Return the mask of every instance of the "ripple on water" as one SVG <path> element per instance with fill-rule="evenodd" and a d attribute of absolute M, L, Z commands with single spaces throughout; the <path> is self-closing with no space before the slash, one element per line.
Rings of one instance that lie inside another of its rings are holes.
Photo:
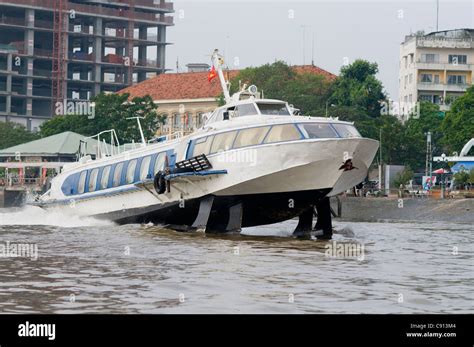
<path fill-rule="evenodd" d="M 358 243 L 364 245 L 364 259 L 331 257 L 324 255 L 330 242 L 294 239 L 290 237 L 297 221 L 245 229 L 242 235 L 208 235 L 196 233 L 179 233 L 154 226 L 131 225 L 121 226 L 90 220 L 69 220 L 59 216 L 36 215 L 22 225 L 14 225 L 23 212 L 15 211 L 13 217 L 0 213 L 0 242 L 30 242 L 38 245 L 38 259 L 14 258 L 0 258 L 0 312 L 11 313 L 324 313 L 435 313 L 447 312 L 473 313 L 473 227 L 468 225 L 432 222 L 374 223 L 335 222 L 336 232 L 334 236 L 335 243 Z M 399 302 L 399 294 L 403 294 L 403 302 Z"/>

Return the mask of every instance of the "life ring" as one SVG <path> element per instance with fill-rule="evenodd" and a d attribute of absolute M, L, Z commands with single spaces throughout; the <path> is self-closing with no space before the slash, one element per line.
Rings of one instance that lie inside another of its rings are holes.
<path fill-rule="evenodd" d="M 154 179 L 154 187 L 155 191 L 159 194 L 163 194 L 166 190 L 166 181 L 164 177 L 164 175 L 162 171 L 158 171 L 155 176 Z"/>

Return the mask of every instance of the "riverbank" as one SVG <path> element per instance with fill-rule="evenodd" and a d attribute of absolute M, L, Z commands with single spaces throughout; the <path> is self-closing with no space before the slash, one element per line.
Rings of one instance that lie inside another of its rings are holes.
<path fill-rule="evenodd" d="M 474 223 L 474 199 L 446 199 L 442 200 L 436 199 L 410 198 L 405 198 L 401 202 L 396 198 L 373 198 L 351 197 L 341 197 L 342 207 L 342 213 L 341 220 L 356 221 L 377 221 L 386 220 L 429 221 Z M 335 212 L 337 208 L 335 200 L 331 202 Z"/>

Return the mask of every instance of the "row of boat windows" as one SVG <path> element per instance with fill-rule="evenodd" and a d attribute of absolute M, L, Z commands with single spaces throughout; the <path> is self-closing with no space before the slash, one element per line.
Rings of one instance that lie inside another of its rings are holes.
<path fill-rule="evenodd" d="M 188 157 L 203 154 L 210 154 L 233 148 L 238 148 L 262 144 L 298 140 L 306 138 L 336 138 L 361 137 L 353 125 L 341 124 L 317 123 L 302 123 L 300 124 L 287 124 L 257 127 L 225 132 L 193 140 L 191 153 Z M 156 173 L 164 168 L 166 157 L 166 152 L 150 155 L 115 164 L 83 171 L 68 178 L 63 185 L 63 191 L 68 195 L 91 192 L 133 183 L 154 177 Z"/>
<path fill-rule="evenodd" d="M 226 150 L 262 144 L 298 140 L 306 138 L 339 138 L 360 137 L 360 135 L 354 126 L 346 124 L 312 123 L 302 123 L 300 124 L 287 124 L 249 128 L 240 130 L 230 131 L 205 137 L 195 140 L 192 152 L 192 156 L 203 154 L 211 154 Z"/>
<path fill-rule="evenodd" d="M 166 153 L 164 152 L 157 155 L 156 156 L 153 164 L 152 161 L 153 154 L 142 158 L 133 159 L 127 162 L 122 162 L 115 164 L 89 170 L 82 171 L 79 176 L 77 187 L 77 193 L 81 194 L 85 192 L 93 192 L 95 191 L 119 186 L 123 184 L 130 184 L 153 177 L 158 171 L 163 169 L 165 161 Z"/>

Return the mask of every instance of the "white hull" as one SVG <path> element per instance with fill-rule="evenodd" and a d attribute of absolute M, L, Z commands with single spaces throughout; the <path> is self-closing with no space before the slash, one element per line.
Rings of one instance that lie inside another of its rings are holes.
<path fill-rule="evenodd" d="M 209 195 L 226 196 L 253 195 L 275 193 L 286 193 L 327 189 L 331 190 L 329 196 L 338 194 L 363 181 L 367 174 L 367 169 L 376 153 L 378 145 L 377 141 L 359 138 L 346 139 L 322 139 L 270 144 L 249 148 L 243 148 L 208 156 L 215 170 L 224 169 L 229 173 L 223 175 L 213 176 L 197 181 L 185 179 L 172 182 L 170 192 L 158 195 L 154 190 L 152 181 L 143 187 L 133 185 L 125 185 L 106 194 L 87 193 L 78 198 L 66 198 L 44 207 L 58 209 L 75 215 L 84 216 L 106 215 L 114 212 L 118 214 L 133 209 L 144 209 L 151 206 L 171 204 L 199 198 Z M 347 157 L 351 158 L 356 169 L 345 171 L 339 168 Z"/>

